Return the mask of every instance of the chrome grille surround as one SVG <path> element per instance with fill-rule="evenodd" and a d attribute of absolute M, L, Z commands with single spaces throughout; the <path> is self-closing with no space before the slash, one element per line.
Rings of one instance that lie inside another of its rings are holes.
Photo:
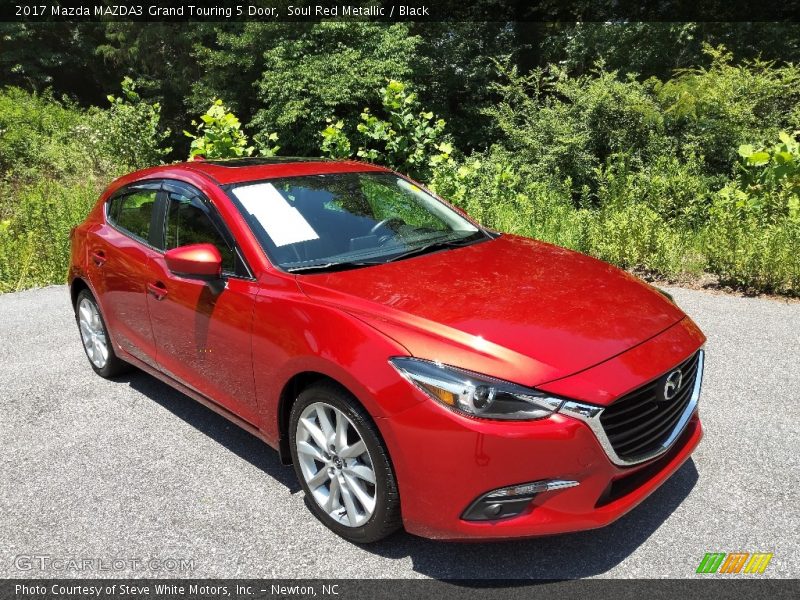
<path fill-rule="evenodd" d="M 673 445 L 684 431 L 697 407 L 702 384 L 705 352 L 702 348 L 680 364 L 684 364 L 690 361 L 693 357 L 697 355 L 697 367 L 688 404 L 684 407 L 675 425 L 667 437 L 654 448 L 640 454 L 630 457 L 623 457 L 618 454 L 611 442 L 601 422 L 601 417 L 608 408 L 575 401 L 566 401 L 558 412 L 580 420 L 586 423 L 594 433 L 612 463 L 619 466 L 632 466 L 651 460 L 667 452 Z"/>

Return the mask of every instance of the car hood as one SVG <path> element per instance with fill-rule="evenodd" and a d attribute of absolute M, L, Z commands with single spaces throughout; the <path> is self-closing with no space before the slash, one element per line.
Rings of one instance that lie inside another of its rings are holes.
<path fill-rule="evenodd" d="M 411 354 L 529 385 L 537 385 L 575 373 L 611 358 L 659 334 L 682 319 L 686 315 L 652 287 L 621 270 L 599 260 L 547 243 L 505 234 L 496 239 L 371 267 L 296 277 L 302 291 L 315 300 L 333 304 L 368 323 L 405 346 Z"/>

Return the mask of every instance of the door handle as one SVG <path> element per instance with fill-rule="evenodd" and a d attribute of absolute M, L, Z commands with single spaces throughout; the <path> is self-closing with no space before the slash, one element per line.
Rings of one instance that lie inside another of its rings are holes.
<path fill-rule="evenodd" d="M 168 293 L 166 288 L 163 283 L 159 282 L 154 283 L 147 283 L 147 291 L 154 296 L 156 300 L 162 300 Z"/>
<path fill-rule="evenodd" d="M 105 252 L 101 250 L 96 250 L 91 252 L 92 259 L 97 266 L 101 266 L 105 263 L 106 259 Z"/>

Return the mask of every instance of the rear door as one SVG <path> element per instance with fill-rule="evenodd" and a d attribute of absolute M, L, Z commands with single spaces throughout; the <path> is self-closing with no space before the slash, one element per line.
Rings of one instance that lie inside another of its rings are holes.
<path fill-rule="evenodd" d="M 148 364 L 155 366 L 155 342 L 148 313 L 146 291 L 149 263 L 152 258 L 159 255 L 160 251 L 156 248 L 159 226 L 158 200 L 161 181 L 149 181 L 127 186 L 116 192 L 105 204 L 105 222 L 87 233 L 89 258 L 88 263 L 88 274 L 115 345 L 131 355 Z"/>
<path fill-rule="evenodd" d="M 257 418 L 251 347 L 251 331 L 254 301 L 258 288 L 228 229 L 207 197 L 196 188 L 182 182 L 165 181 L 163 186 L 164 204 L 160 229 L 160 246 L 166 250 L 195 243 L 211 243 L 218 248 L 223 258 L 223 281 L 210 283 L 176 276 L 169 272 L 161 252 L 151 256 L 147 300 L 156 347 L 159 368 L 170 376 L 254 424 Z"/>

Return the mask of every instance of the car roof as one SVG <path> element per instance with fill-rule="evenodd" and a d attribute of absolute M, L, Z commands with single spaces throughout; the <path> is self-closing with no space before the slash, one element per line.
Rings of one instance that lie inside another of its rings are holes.
<path fill-rule="evenodd" d="M 354 161 L 346 161 L 307 157 L 248 157 L 239 159 L 209 160 L 200 159 L 166 166 L 170 168 L 180 168 L 202 173 L 216 181 L 220 185 L 295 176 L 370 171 L 389 171 L 385 167 Z"/>

